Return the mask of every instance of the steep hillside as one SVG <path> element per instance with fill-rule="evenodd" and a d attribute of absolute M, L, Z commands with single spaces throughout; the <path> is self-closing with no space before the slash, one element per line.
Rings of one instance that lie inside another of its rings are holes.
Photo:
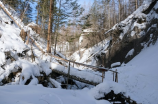
<path fill-rule="evenodd" d="M 158 42 L 157 42 L 153 45 L 149 45 L 151 46 L 143 49 L 142 50 L 140 54 L 139 54 L 126 64 L 122 64 L 121 67 L 114 68 L 111 70 L 113 70 L 117 69 L 119 73 L 119 84 L 120 84 L 124 85 L 127 91 L 131 98 L 132 98 L 138 102 L 144 104 L 157 104 L 158 98 L 158 85 L 157 81 L 158 77 L 157 73 L 158 71 L 158 63 L 157 65 L 158 57 Z M 111 80 L 111 76 L 107 73 L 107 80 Z"/>
<path fill-rule="evenodd" d="M 88 49 L 81 49 L 73 54 L 70 59 L 77 61 L 78 62 L 83 62 L 92 65 L 102 65 L 105 67 L 111 67 L 111 64 L 116 62 L 125 63 L 129 62 L 131 59 L 141 52 L 141 49 L 151 44 L 155 44 L 156 40 L 157 42 L 158 34 L 158 1 L 156 0 L 145 0 L 141 6 L 132 14 L 126 19 L 117 24 L 111 29 L 104 34 L 108 38 L 103 41 Z"/>

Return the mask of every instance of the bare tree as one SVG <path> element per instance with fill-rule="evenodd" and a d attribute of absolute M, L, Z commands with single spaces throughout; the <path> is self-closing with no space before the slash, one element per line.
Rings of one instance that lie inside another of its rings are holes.
<path fill-rule="evenodd" d="M 121 21 L 121 0 L 118 0 L 119 6 L 119 21 Z"/>
<path fill-rule="evenodd" d="M 135 0 L 135 11 L 138 7 L 138 0 Z"/>

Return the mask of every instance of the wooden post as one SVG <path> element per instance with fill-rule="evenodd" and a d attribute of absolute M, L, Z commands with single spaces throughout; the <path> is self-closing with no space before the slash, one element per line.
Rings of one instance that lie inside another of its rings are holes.
<path fill-rule="evenodd" d="M 118 82 L 118 73 L 116 68 L 115 77 L 115 82 L 119 83 Z"/>
<path fill-rule="evenodd" d="M 117 84 L 118 82 L 118 72 L 116 72 L 117 76 Z"/>
<path fill-rule="evenodd" d="M 30 36 L 29 37 L 30 32 L 31 31 L 27 32 L 27 39 L 26 44 L 28 45 L 29 44 L 29 40 Z"/>
<path fill-rule="evenodd" d="M 102 71 L 102 83 L 105 77 L 105 71 Z"/>
<path fill-rule="evenodd" d="M 115 73 L 113 71 L 113 82 L 115 78 L 114 77 Z"/>
<path fill-rule="evenodd" d="M 68 83 L 70 72 L 70 60 L 69 62 L 68 70 L 67 81 L 67 89 L 68 87 Z"/>

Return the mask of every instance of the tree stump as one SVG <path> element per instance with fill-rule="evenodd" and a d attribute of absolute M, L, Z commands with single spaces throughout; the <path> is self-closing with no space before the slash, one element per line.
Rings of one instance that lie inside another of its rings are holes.
<path fill-rule="evenodd" d="M 27 34 L 28 33 L 23 30 L 25 29 L 22 29 L 20 33 L 20 36 L 24 42 L 25 42 Z"/>

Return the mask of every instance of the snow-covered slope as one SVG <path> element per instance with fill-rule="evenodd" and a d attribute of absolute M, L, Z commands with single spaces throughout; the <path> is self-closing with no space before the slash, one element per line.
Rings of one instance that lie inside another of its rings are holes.
<path fill-rule="evenodd" d="M 145 48 L 142 51 L 142 52 L 129 62 L 130 63 L 124 64 L 120 67 L 114 68 L 113 70 L 117 69 L 119 73 L 118 78 L 119 76 L 119 84 L 121 84 L 125 86 L 127 93 L 128 94 L 135 100 L 139 103 L 146 104 L 157 104 L 158 98 L 158 85 L 157 81 L 158 77 L 157 72 L 158 74 L 158 42 L 154 45 L 149 46 L 151 47 Z M 106 76 L 107 74 L 106 80 L 111 80 L 110 76 L 107 75 L 109 75 L 107 72 Z"/>

